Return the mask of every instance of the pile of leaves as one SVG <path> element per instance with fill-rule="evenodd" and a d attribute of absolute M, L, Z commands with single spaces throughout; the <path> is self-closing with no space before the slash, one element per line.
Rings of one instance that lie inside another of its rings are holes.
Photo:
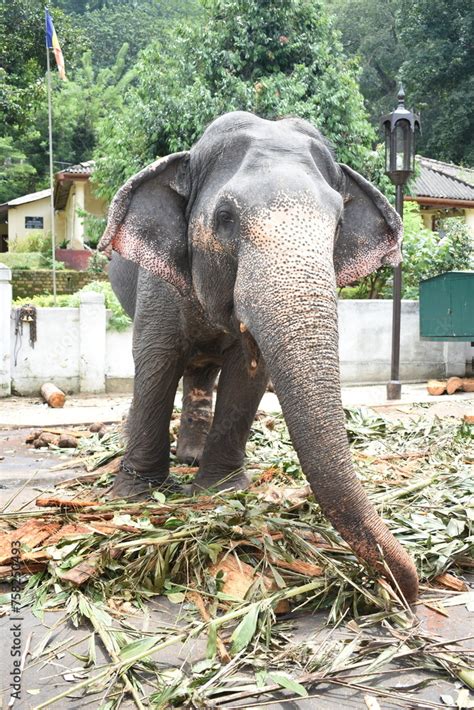
<path fill-rule="evenodd" d="M 416 696 L 379 685 L 388 662 L 405 671 L 414 666 L 425 669 L 431 678 L 450 677 L 462 684 L 461 694 L 474 685 L 474 673 L 467 654 L 453 641 L 427 637 L 410 608 L 377 573 L 364 568 L 322 514 L 305 481 L 282 418 L 261 416 L 255 421 L 248 447 L 248 470 L 255 475 L 251 488 L 244 492 L 226 492 L 192 499 L 156 493 L 153 501 L 137 504 L 103 500 L 124 447 L 120 430 L 82 438 L 73 455 L 90 470 L 61 485 L 73 497 L 39 498 L 37 512 L 4 513 L 1 517 L 4 533 L 0 541 L 0 574 L 8 575 L 8 546 L 13 538 L 22 541 L 22 571 L 28 576 L 22 601 L 40 615 L 46 610 L 63 609 L 75 625 L 87 619 L 92 628 L 85 666 L 93 665 L 99 638 L 111 660 L 38 708 L 57 702 L 74 693 L 102 693 L 104 708 L 116 708 L 128 694 L 137 707 L 246 707 L 252 699 L 284 690 L 292 696 L 305 696 L 321 682 L 340 684 L 416 707 Z M 380 514 L 416 562 L 425 593 L 424 604 L 444 615 L 451 604 L 471 599 L 461 575 L 472 570 L 473 522 L 472 425 L 424 415 L 394 422 L 360 409 L 347 411 L 347 424 L 356 470 Z M 192 639 L 206 639 L 205 658 L 191 666 L 171 668 L 155 658 L 160 651 Z M 293 639 L 291 623 L 304 610 L 324 609 L 333 630 L 322 638 Z M 177 623 L 154 625 L 153 633 L 139 627 L 151 604 L 160 597 L 177 610 Z M 34 653 L 36 661 L 54 656 L 49 635 Z M 174 466 L 174 475 L 182 480 L 193 472 Z M 172 422 L 170 437 L 176 438 L 177 422 Z M 335 632 L 345 624 L 345 636 Z"/>

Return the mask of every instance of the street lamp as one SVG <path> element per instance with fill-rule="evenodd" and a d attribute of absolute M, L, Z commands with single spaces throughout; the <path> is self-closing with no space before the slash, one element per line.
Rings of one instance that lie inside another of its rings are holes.
<path fill-rule="evenodd" d="M 415 131 L 421 128 L 419 116 L 405 108 L 405 93 L 401 83 L 398 94 L 398 106 L 394 111 L 382 117 L 381 124 L 385 132 L 385 171 L 396 188 L 396 210 L 403 219 L 403 200 L 404 186 L 414 170 L 415 156 Z M 401 385 L 399 373 L 400 367 L 400 331 L 402 276 L 401 264 L 394 268 L 393 286 L 392 341 L 391 364 L 391 378 L 387 386 L 387 399 L 392 400 L 401 399 Z"/>

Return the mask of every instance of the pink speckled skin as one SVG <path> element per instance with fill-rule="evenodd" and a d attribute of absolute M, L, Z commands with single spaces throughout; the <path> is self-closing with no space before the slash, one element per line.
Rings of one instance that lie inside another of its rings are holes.
<path fill-rule="evenodd" d="M 242 469 L 247 436 L 270 375 L 303 469 L 323 511 L 360 558 L 396 582 L 409 601 L 417 597 L 417 574 L 412 561 L 378 516 L 353 471 L 340 395 L 337 317 L 337 286 L 355 281 L 385 263 L 396 264 L 400 259 L 401 221 L 383 196 L 359 174 L 335 161 L 329 146 L 315 128 L 300 119 L 269 121 L 237 111 L 214 120 L 191 151 L 164 157 L 130 179 L 114 198 L 101 248 L 113 251 L 111 278 L 115 291 L 134 320 L 135 386 L 125 463 L 137 475 L 121 471 L 114 487 L 117 496 L 139 493 L 166 483 L 169 466 L 169 422 L 178 381 L 184 375 L 184 398 L 178 455 L 187 463 L 200 462 L 194 490 L 233 485 L 241 488 L 248 482 Z M 212 389 L 218 370 L 220 375 L 214 416 L 211 410 Z"/>

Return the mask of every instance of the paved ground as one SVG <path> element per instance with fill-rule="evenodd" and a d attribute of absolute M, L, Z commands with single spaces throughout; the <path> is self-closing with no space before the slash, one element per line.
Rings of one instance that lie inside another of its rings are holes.
<path fill-rule="evenodd" d="M 90 397 L 70 397 L 64 410 L 50 410 L 33 398 L 12 398 L 0 403 L 0 509 L 11 511 L 32 507 L 39 492 L 52 487 L 60 480 L 71 477 L 73 471 L 50 472 L 50 468 L 61 460 L 57 454 L 36 451 L 24 445 L 25 429 L 40 426 L 63 426 L 97 421 L 112 422 L 120 421 L 128 409 L 130 396 Z M 64 644 L 47 665 L 29 658 L 22 680 L 22 698 L 13 705 L 18 708 L 32 708 L 80 680 L 78 669 L 83 666 L 73 654 L 85 653 L 89 631 L 85 625 L 76 630 L 70 623 L 52 631 L 52 642 Z M 408 416 L 413 402 L 430 402 L 430 415 L 461 417 L 473 410 L 474 394 L 459 394 L 434 398 L 427 395 L 423 385 L 404 385 L 402 401 L 390 404 L 385 400 L 385 387 L 343 388 L 344 405 L 367 405 L 390 416 Z M 271 709 L 315 708 L 329 710 L 336 708 L 378 708 L 363 698 L 367 693 L 320 683 L 308 700 L 285 701 L 284 694 L 275 697 L 273 702 L 264 706 Z M 464 604 L 451 608 L 447 618 L 420 603 L 417 608 L 417 614 L 423 629 L 442 638 L 462 638 L 474 633 L 472 618 Z M 451 695 L 455 700 L 460 689 L 453 684 L 430 675 L 432 682 L 418 689 L 415 696 L 417 703 L 395 704 L 387 698 L 379 699 L 381 709 L 400 707 L 423 707 L 419 703 L 423 700 L 427 707 L 442 707 L 440 695 Z M 41 622 L 29 608 L 22 612 L 22 640 L 24 645 L 31 633 L 31 651 L 35 649 L 50 628 L 57 624 L 63 614 L 48 612 Z M 0 637 L 4 645 L 4 653 L 0 657 L 0 708 L 7 707 L 12 659 L 8 654 L 12 635 L 12 619 L 6 615 L 0 622 Z M 324 612 L 314 614 L 302 613 L 290 615 L 294 623 L 293 635 L 296 639 L 314 636 L 316 644 L 329 633 Z M 203 657 L 204 639 L 167 649 L 160 658 L 164 667 L 180 667 Z M 179 623 L 180 608 L 160 599 L 148 606 L 148 628 L 157 628 L 164 623 Z M 426 671 L 399 672 L 395 666 L 391 675 L 383 679 L 383 684 L 405 689 L 428 678 Z M 55 706 L 66 710 L 100 707 L 100 696 L 91 696 L 86 699 L 68 697 Z M 267 394 L 260 407 L 268 411 L 279 411 L 278 401 L 274 395 Z M 260 707 L 257 699 L 247 699 L 239 706 L 246 708 Z M 106 659 L 97 657 L 97 667 Z M 143 619 L 134 620 L 139 629 Z"/>
<path fill-rule="evenodd" d="M 13 397 L 0 401 L 0 428 L 8 428 L 76 425 L 101 421 L 107 423 L 120 422 L 129 410 L 131 395 L 75 395 L 67 398 L 63 409 L 51 409 L 38 397 Z M 386 398 L 386 389 L 384 385 L 342 387 L 342 398 L 344 406 L 388 407 L 397 409 L 411 404 L 424 402 L 432 404 L 442 403 L 443 407 L 455 404 L 456 408 L 464 407 L 466 412 L 474 408 L 474 393 L 458 392 L 451 396 L 445 395 L 435 397 L 428 394 L 425 383 L 403 384 L 401 401 L 389 402 Z M 276 394 L 266 392 L 259 407 L 268 412 L 277 412 L 281 410 Z M 176 400 L 177 405 L 181 405 L 181 396 L 178 392 Z"/>

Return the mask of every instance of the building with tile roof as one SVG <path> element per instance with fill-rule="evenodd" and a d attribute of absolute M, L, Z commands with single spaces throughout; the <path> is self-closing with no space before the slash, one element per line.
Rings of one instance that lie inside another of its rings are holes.
<path fill-rule="evenodd" d="M 459 166 L 428 158 L 417 156 L 416 161 L 418 168 L 416 178 L 408 185 L 407 194 L 404 200 L 415 201 L 420 205 L 423 219 L 426 227 L 436 231 L 440 219 L 450 216 L 455 216 L 464 218 L 474 239 L 474 169 Z"/>
<path fill-rule="evenodd" d="M 56 244 L 72 250 L 83 250 L 85 241 L 84 226 L 84 212 L 101 218 L 106 215 L 106 205 L 104 201 L 96 198 L 92 191 L 90 181 L 94 168 L 94 161 L 89 161 L 70 166 L 55 174 L 54 199 Z M 0 251 L 14 251 L 16 246 L 27 240 L 32 233 L 40 231 L 47 233 L 51 231 L 50 188 L 13 199 L 6 203 L 0 205 Z"/>

